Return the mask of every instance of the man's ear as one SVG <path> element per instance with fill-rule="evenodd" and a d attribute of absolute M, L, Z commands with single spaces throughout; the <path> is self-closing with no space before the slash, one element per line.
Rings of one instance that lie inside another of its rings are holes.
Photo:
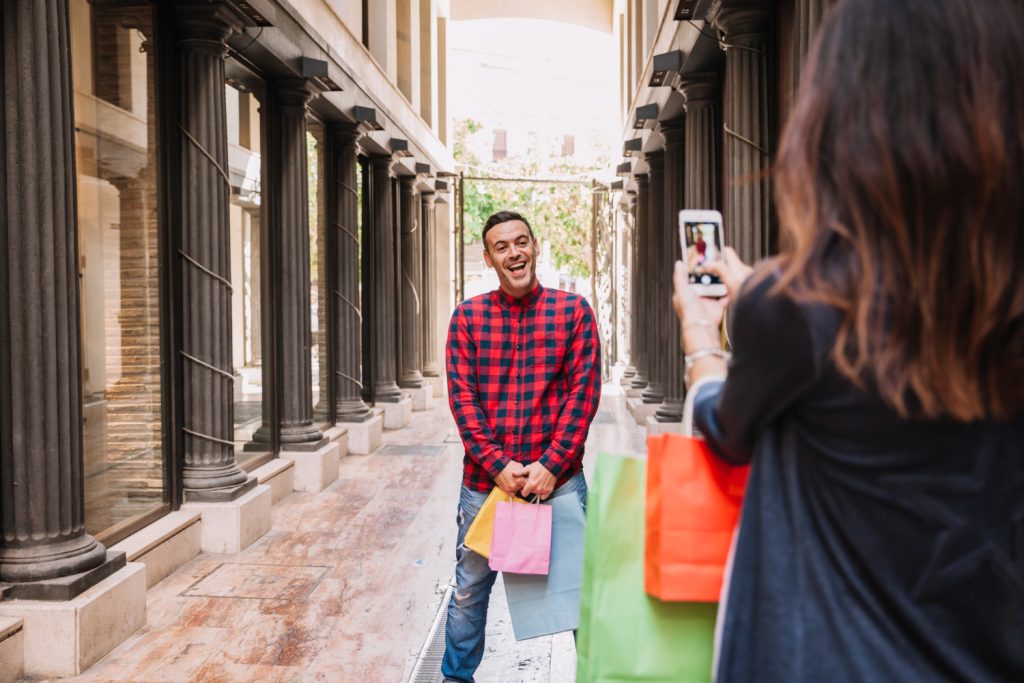
<path fill-rule="evenodd" d="M 488 251 L 486 245 L 483 250 L 483 256 L 486 266 L 493 269 L 494 267 L 491 257 Z"/>

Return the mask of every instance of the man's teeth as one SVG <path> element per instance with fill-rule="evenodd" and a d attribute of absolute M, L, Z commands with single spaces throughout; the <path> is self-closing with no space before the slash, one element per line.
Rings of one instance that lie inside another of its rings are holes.
<path fill-rule="evenodd" d="M 517 272 L 522 270 L 525 269 L 525 263 L 511 266 L 509 269 L 510 271 Z"/>

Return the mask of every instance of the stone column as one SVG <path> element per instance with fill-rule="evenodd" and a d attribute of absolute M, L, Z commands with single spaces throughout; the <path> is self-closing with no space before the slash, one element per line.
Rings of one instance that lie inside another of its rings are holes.
<path fill-rule="evenodd" d="M 684 195 L 686 207 L 706 209 L 718 209 L 720 205 L 719 192 L 719 135 L 720 127 L 718 111 L 718 76 L 714 73 L 697 73 L 685 76 L 681 88 L 685 101 L 686 113 Z M 728 236 L 733 235 L 731 226 L 726 226 Z"/>
<path fill-rule="evenodd" d="M 670 290 L 676 260 L 682 258 L 678 227 L 678 212 L 684 208 L 684 182 L 685 150 L 684 139 L 686 127 L 685 119 L 679 118 L 660 123 L 660 131 L 665 141 L 663 197 L 663 222 L 664 227 L 659 266 L 653 278 L 665 288 Z M 665 392 L 664 401 L 654 414 L 659 422 L 681 422 L 683 401 L 685 395 L 683 354 L 680 337 L 680 328 L 668 301 L 662 316 L 665 320 L 664 340 L 665 360 L 664 388 Z"/>
<path fill-rule="evenodd" d="M 400 337 L 400 367 L 399 386 L 403 388 L 421 388 L 425 381 L 420 370 L 422 362 L 422 309 L 420 296 L 422 291 L 422 234 L 420 230 L 420 202 L 415 186 L 417 176 L 402 176 L 399 180 L 400 196 L 399 203 L 400 211 L 399 234 L 401 306 Z"/>
<path fill-rule="evenodd" d="M 0 476 L 0 581 L 25 582 L 68 576 L 102 567 L 107 556 L 106 548 L 85 532 L 81 364 L 80 358 L 75 153 L 67 3 L 63 0 L 3 3 L 2 85 L 5 96 L 0 107 L 0 179 L 0 314 Z"/>
<path fill-rule="evenodd" d="M 671 311 L 669 301 L 670 289 L 659 273 L 663 262 L 665 223 L 663 218 L 664 170 L 664 152 L 658 151 L 644 155 L 649 169 L 649 190 L 647 194 L 647 213 L 646 266 L 642 271 L 646 286 L 644 302 L 646 325 L 643 337 L 647 346 L 647 361 L 648 384 L 642 395 L 645 404 L 659 404 L 664 398 L 664 388 L 667 354 L 667 328 L 670 321 L 668 315 Z"/>
<path fill-rule="evenodd" d="M 624 309 L 626 324 L 625 341 L 628 363 L 624 368 L 623 379 L 631 382 L 636 373 L 635 359 L 637 326 L 636 321 L 636 248 L 636 232 L 632 193 L 624 193 L 619 212 L 623 229 L 622 242 L 624 253 L 621 265 L 626 277 L 620 278 L 620 282 L 627 292 Z M 624 387 L 628 383 L 623 382 Z"/>
<path fill-rule="evenodd" d="M 183 410 L 180 419 L 184 436 L 183 482 L 186 500 L 231 500 L 257 485 L 236 464 L 233 420 L 234 378 L 232 373 L 229 192 L 225 114 L 225 70 L 226 40 L 245 18 L 222 3 L 177 4 L 178 74 L 181 96 L 177 117 L 180 127 L 180 193 L 174 198 L 182 221 L 178 262 L 180 293 L 177 298 L 181 319 L 181 371 Z"/>
<path fill-rule="evenodd" d="M 421 194 L 422 215 L 420 224 L 422 228 L 422 265 L 423 287 L 421 295 L 422 317 L 423 322 L 421 335 L 422 347 L 422 373 L 424 377 L 440 377 L 441 373 L 438 351 L 436 328 L 437 259 L 436 240 L 436 193 L 426 192 Z"/>
<path fill-rule="evenodd" d="M 633 256 L 635 264 L 632 281 L 635 289 L 633 313 L 635 324 L 635 334 L 632 346 L 634 363 L 636 370 L 631 383 L 631 389 L 644 389 L 648 383 L 648 371 L 649 346 L 646 342 L 649 322 L 647 318 L 646 295 L 649 283 L 645 274 L 648 268 L 648 244 L 650 235 L 648 219 L 648 200 L 649 190 L 648 175 L 637 173 L 634 177 L 637 187 L 634 203 L 634 243 Z"/>
<path fill-rule="evenodd" d="M 831 4 L 831 0 L 795 0 L 794 25 L 794 40 L 792 44 L 792 89 L 791 96 L 795 95 L 803 69 L 803 63 L 806 58 L 819 26 L 825 13 Z"/>
<path fill-rule="evenodd" d="M 365 252 L 369 257 L 367 267 L 370 310 L 368 337 L 371 342 L 371 394 L 373 402 L 396 403 L 402 399 L 402 393 L 397 384 L 396 329 L 396 290 L 395 235 L 393 227 L 392 162 L 390 155 L 376 155 L 371 157 L 371 185 L 372 219 L 369 226 L 364 226 L 364 237 L 368 243 Z"/>
<path fill-rule="evenodd" d="M 266 113 L 267 131 L 265 204 L 272 249 L 268 256 L 272 288 L 263 295 L 272 297 L 272 340 L 264 340 L 265 356 L 268 344 L 273 344 L 273 401 L 277 409 L 281 448 L 285 450 L 317 450 L 327 442 L 313 419 L 311 352 L 311 319 L 306 130 L 306 104 L 316 91 L 308 81 L 300 79 L 282 79 L 268 83 Z M 270 422 L 266 418 L 261 433 Z"/>
<path fill-rule="evenodd" d="M 337 418 L 338 422 L 364 422 L 373 414 L 362 398 L 362 314 L 360 306 L 358 212 L 357 168 L 358 142 L 363 133 L 358 125 L 339 123 L 329 126 L 328 187 L 332 188 L 327 197 L 328 247 L 333 259 L 329 310 L 335 321 L 333 347 L 335 370 L 335 395 Z"/>
<path fill-rule="evenodd" d="M 769 36 L 770 8 L 768 4 L 757 0 L 714 0 L 707 18 L 724 32 L 723 42 L 726 48 L 726 69 L 723 114 L 725 181 L 723 204 L 724 225 L 733 247 L 748 264 L 769 255 L 774 249 L 770 207 L 770 189 L 768 175 L 770 151 L 769 113 L 771 109 L 769 98 L 770 77 L 767 52 Z"/>

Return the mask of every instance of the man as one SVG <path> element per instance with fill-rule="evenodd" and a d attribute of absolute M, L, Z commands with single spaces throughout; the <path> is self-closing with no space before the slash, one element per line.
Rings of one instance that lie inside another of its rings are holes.
<path fill-rule="evenodd" d="M 485 264 L 496 271 L 501 288 L 462 302 L 452 315 L 446 349 L 450 406 L 465 446 L 464 473 L 458 512 L 456 588 L 448 607 L 445 653 L 442 668 L 446 681 L 470 683 L 483 655 L 487 607 L 496 572 L 490 571 L 487 559 L 462 546 L 466 532 L 493 486 L 513 495 L 547 497 L 576 494 L 585 506 L 586 486 L 582 472 L 584 443 L 599 400 L 601 384 L 600 349 L 595 317 L 588 303 L 578 295 L 542 287 L 535 276 L 538 245 L 527 220 L 517 212 L 501 211 L 488 218 L 483 230 Z"/>

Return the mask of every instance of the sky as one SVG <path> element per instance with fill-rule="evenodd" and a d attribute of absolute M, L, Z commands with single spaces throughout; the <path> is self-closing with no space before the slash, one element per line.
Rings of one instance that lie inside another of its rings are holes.
<path fill-rule="evenodd" d="M 621 131 L 619 104 L 618 48 L 614 35 L 565 23 L 542 20 L 501 18 L 450 22 L 449 107 L 453 118 L 472 118 L 488 127 L 556 134 L 574 134 L 580 143 L 595 134 L 612 149 Z"/>

